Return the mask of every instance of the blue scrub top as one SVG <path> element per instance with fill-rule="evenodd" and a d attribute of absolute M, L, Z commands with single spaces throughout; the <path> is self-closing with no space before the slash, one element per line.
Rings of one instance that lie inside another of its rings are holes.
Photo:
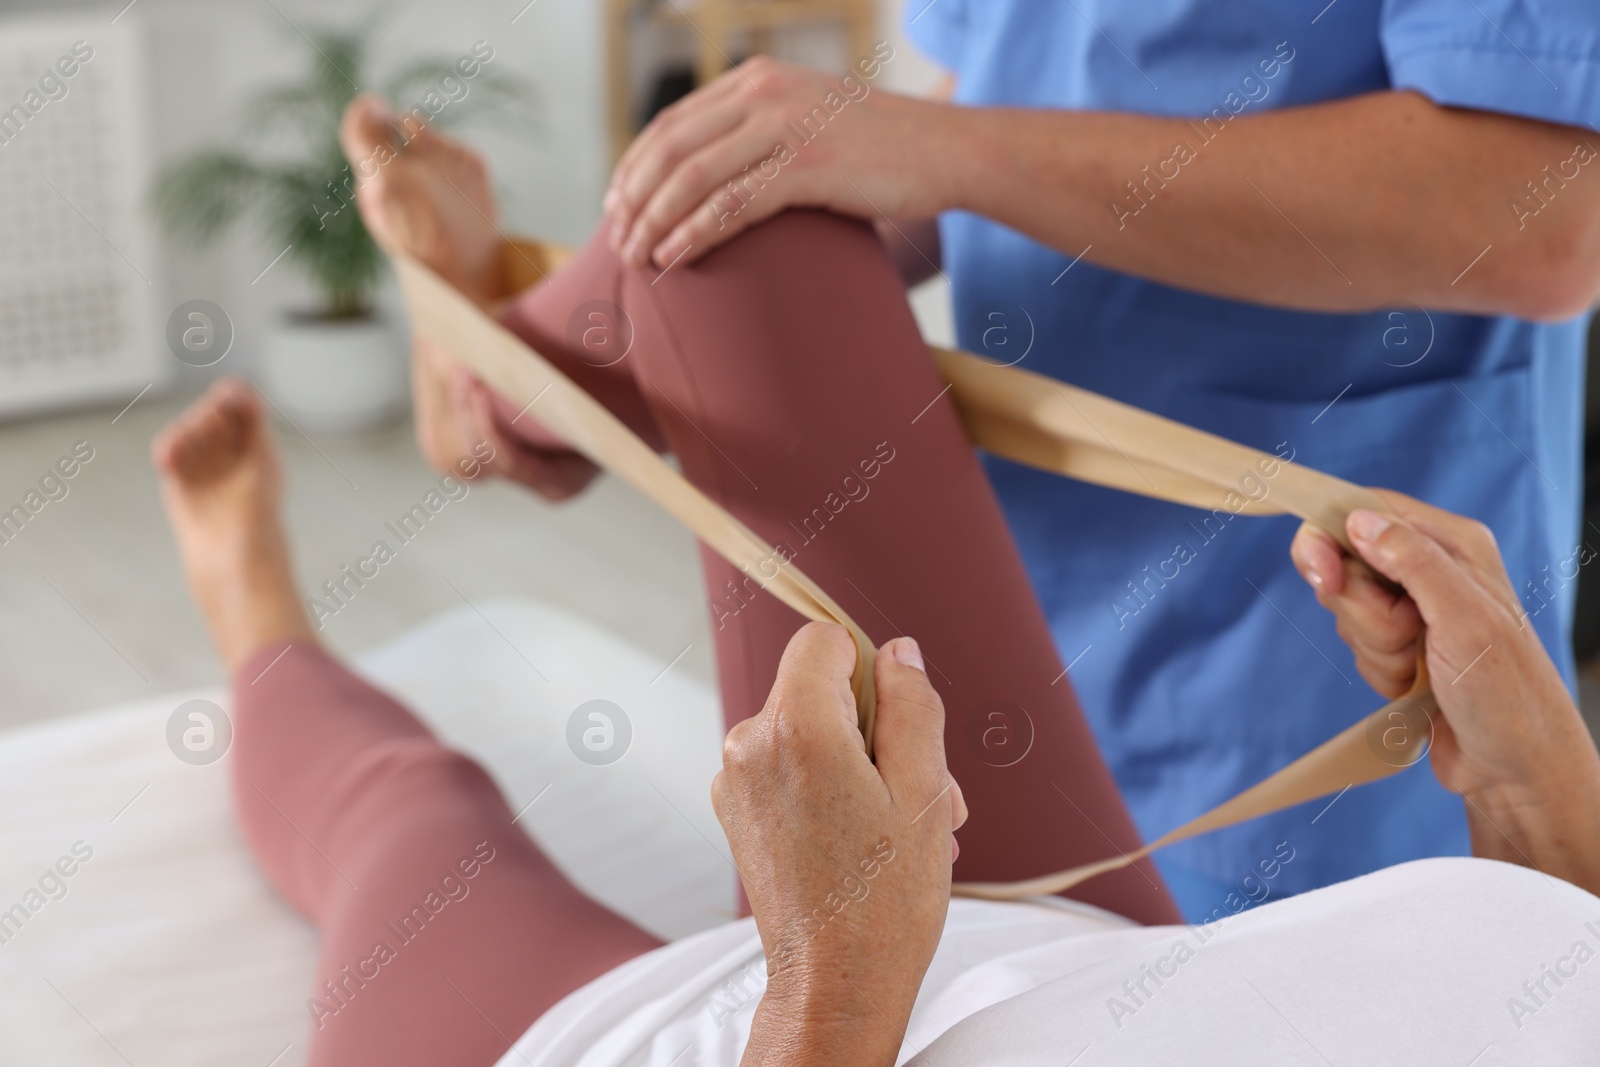
<path fill-rule="evenodd" d="M 1091 266 L 971 214 L 953 213 L 940 220 L 961 345 L 1362 483 L 1396 489 L 1486 522 L 1495 532 L 1532 622 L 1571 685 L 1573 674 L 1569 637 L 1580 546 L 1582 326 L 1431 312 L 1403 302 L 1370 314 L 1312 315 L 1198 295 Z M 1144 835 L 1163 833 L 1301 755 L 1383 703 L 1356 673 L 1351 655 L 1288 560 L 1296 519 L 1240 517 L 1225 522 L 1210 513 L 1093 487 L 990 458 L 988 468 L 1088 718 Z M 1204 136 L 1223 137 L 1232 118 L 1392 88 L 1417 90 L 1437 102 L 1587 127 L 1600 121 L 1600 2 L 1585 0 L 1189 0 L 909 0 L 906 18 L 912 40 L 958 77 L 958 103 L 1123 111 L 1212 120 L 1186 140 L 1204 166 Z M 1186 913 L 1197 920 L 1261 894 L 1262 870 L 1272 867 L 1271 895 L 1298 892 L 1407 860 L 1469 851 L 1462 803 L 1420 765 L 1394 778 L 1165 850 L 1158 859 Z M 1282 841 L 1294 850 L 1291 863 L 1272 863 Z"/>

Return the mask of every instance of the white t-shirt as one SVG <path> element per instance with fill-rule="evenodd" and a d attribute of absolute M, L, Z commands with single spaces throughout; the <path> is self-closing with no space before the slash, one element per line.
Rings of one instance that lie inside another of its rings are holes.
<path fill-rule="evenodd" d="M 1098 909 L 1059 900 L 998 903 L 954 899 L 941 942 L 912 1014 L 899 1062 L 914 1067 L 1097 1067 L 1108 1064 L 1260 1065 L 1498 1067 L 1515 1063 L 1552 1067 L 1600 1062 L 1600 898 L 1535 871 L 1490 861 L 1454 858 L 1413 862 L 1201 926 L 1141 927 Z M 501 1067 L 735 1067 L 765 980 L 765 962 L 752 920 L 746 919 L 679 941 L 623 965 L 568 996 L 543 1016 L 499 1062 Z"/>

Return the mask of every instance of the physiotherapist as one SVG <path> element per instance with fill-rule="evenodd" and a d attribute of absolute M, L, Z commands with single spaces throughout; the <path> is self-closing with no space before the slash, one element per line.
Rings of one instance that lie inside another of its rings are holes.
<path fill-rule="evenodd" d="M 660 114 L 622 158 L 604 205 L 614 244 L 636 263 L 685 264 L 789 205 L 819 206 L 874 221 L 911 281 L 941 268 L 952 284 L 960 344 L 1358 482 L 1396 489 L 1487 523 L 1498 540 L 1525 613 L 1571 687 L 1570 631 L 1577 569 L 1593 555 L 1579 528 L 1583 315 L 1600 291 L 1600 12 L 1591 0 L 1323 0 L 1229 3 L 1218 0 L 908 0 L 907 33 L 951 75 L 945 100 L 913 100 L 875 87 L 894 49 L 858 58 L 845 80 L 758 57 Z M 1297 522 L 1183 507 L 1081 484 L 991 458 L 988 466 L 1078 694 L 1143 834 L 1161 834 L 1318 745 L 1410 685 L 1414 607 L 1365 578 L 1328 542 L 1300 557 L 1337 624 L 1308 595 L 1288 556 Z M 1274 885 L 1299 892 L 1413 858 L 1470 851 L 1462 804 L 1419 767 L 1389 780 L 1169 849 L 1157 858 L 1183 908 L 1196 919 L 1245 896 L 1248 878 L 1282 841 L 1296 850 Z M 1371 638 L 1358 664 L 1334 627 Z M 1268 477 L 1242 488 L 1270 499 Z"/>

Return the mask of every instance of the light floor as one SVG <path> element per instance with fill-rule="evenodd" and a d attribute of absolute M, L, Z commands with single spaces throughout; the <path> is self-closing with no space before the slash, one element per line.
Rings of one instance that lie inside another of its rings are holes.
<path fill-rule="evenodd" d="M 321 637 L 337 652 L 351 655 L 382 643 L 446 608 L 499 596 L 520 596 L 565 606 L 595 620 L 644 649 L 707 681 L 714 681 L 710 636 L 693 539 L 679 526 L 616 479 L 603 478 L 574 502 L 552 506 L 507 483 L 483 482 L 443 508 L 415 538 L 402 546 L 387 527 L 439 483 L 416 450 L 407 420 L 355 439 L 303 434 L 289 425 L 276 426 L 285 465 L 285 510 L 301 585 L 309 594 L 384 539 L 398 554 L 325 623 Z M 0 731 L 26 722 L 219 682 L 223 675 L 184 585 L 147 456 L 150 438 L 188 399 L 178 395 L 140 401 L 123 414 L 111 408 L 0 425 L 0 512 L 10 508 L 77 442 L 88 441 L 94 456 L 67 485 L 67 496 L 47 504 L 12 540 L 0 544 Z M 1590 727 L 1600 736 L 1600 675 L 1591 666 L 1579 688 Z M 485 641 L 504 640 L 485 623 Z"/>
<path fill-rule="evenodd" d="M 302 588 L 310 592 L 385 539 L 398 553 L 324 625 L 323 638 L 339 653 L 355 653 L 387 640 L 441 610 L 492 597 L 521 596 L 565 606 L 594 619 L 665 661 L 684 653 L 673 668 L 711 679 L 710 639 L 692 538 L 654 506 L 613 479 L 603 479 L 575 502 L 553 507 L 506 483 L 482 482 L 443 509 L 406 545 L 385 528 L 439 483 L 417 453 L 407 421 L 359 438 L 306 437 L 282 423 L 276 427 L 285 460 L 286 516 Z M 69 483 L 66 497 L 48 503 L 0 552 L 0 730 L 34 720 L 221 681 L 222 673 L 184 586 L 147 455 L 151 437 L 181 407 L 184 397 L 144 398 L 114 422 L 117 407 L 0 426 L 0 512 L 10 507 L 80 440 L 93 447 L 93 457 Z M 503 640 L 485 623 L 485 641 Z"/>

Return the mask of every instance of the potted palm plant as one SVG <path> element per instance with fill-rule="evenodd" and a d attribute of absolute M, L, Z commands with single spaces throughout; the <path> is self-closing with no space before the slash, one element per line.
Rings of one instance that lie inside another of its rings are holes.
<path fill-rule="evenodd" d="M 386 78 L 369 82 L 368 44 L 377 25 L 370 20 L 352 29 L 306 29 L 308 71 L 300 80 L 263 91 L 248 104 L 243 125 L 254 142 L 212 146 L 167 166 L 158 178 L 152 203 L 157 217 L 174 238 L 197 246 L 212 243 L 237 224 L 250 223 L 262 240 L 263 264 L 276 255 L 305 274 L 320 295 L 319 306 L 288 310 L 264 340 L 259 368 L 262 388 L 289 416 L 326 430 L 349 431 L 373 425 L 404 406 L 407 382 L 404 356 L 394 331 L 373 303 L 385 263 L 354 206 L 354 188 L 362 178 L 347 164 L 338 141 L 339 120 L 360 86 L 374 85 L 398 110 L 397 144 L 423 122 L 447 126 L 521 98 L 527 91 L 517 78 L 489 70 L 494 50 L 480 41 L 458 59 L 420 59 L 394 71 Z"/>

